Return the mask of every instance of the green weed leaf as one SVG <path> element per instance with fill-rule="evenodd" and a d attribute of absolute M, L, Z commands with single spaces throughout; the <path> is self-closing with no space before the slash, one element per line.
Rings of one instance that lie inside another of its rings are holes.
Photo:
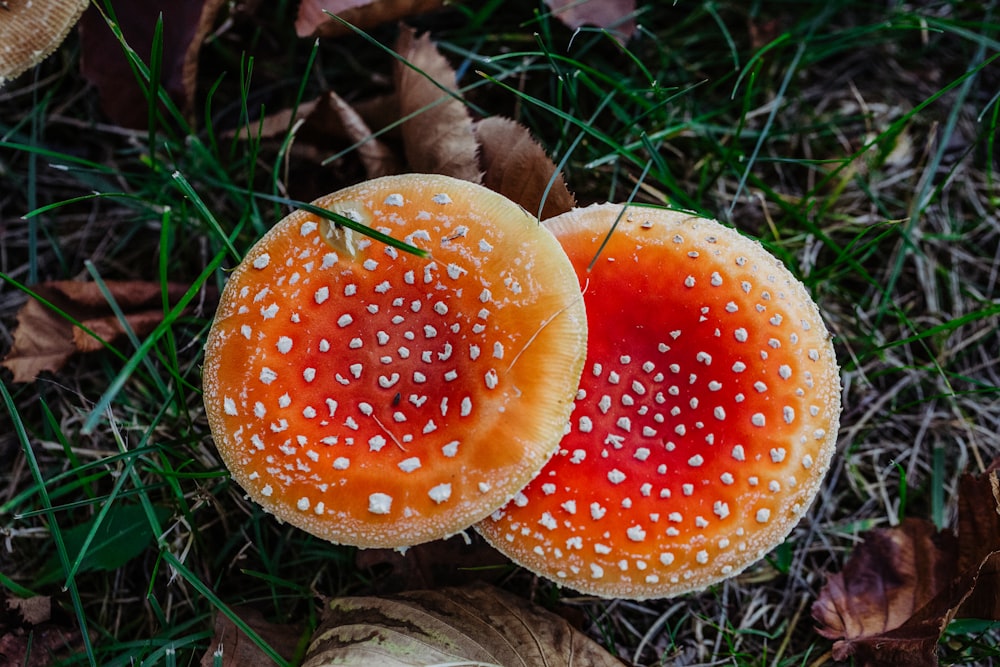
<path fill-rule="evenodd" d="M 77 573 L 96 570 L 114 570 L 120 568 L 152 545 L 155 537 L 142 507 L 138 505 L 118 503 L 109 510 L 104 520 L 97 528 L 90 542 L 86 544 L 88 536 L 94 529 L 95 517 L 62 532 L 70 562 L 80 561 Z M 63 573 L 57 558 L 53 555 L 42 569 L 42 575 L 36 585 L 48 584 L 59 580 Z M 154 507 L 154 511 L 162 523 L 170 516 L 170 511 L 163 507 Z"/>

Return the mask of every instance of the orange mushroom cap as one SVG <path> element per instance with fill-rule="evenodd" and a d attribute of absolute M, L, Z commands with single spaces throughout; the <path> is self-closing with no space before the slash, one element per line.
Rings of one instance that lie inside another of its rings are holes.
<path fill-rule="evenodd" d="M 89 0 L 9 0 L 0 7 L 0 87 L 42 61 L 62 43 L 89 4 Z"/>
<path fill-rule="evenodd" d="M 588 356 L 568 431 L 557 454 L 515 499 L 477 527 L 487 540 L 518 563 L 569 588 L 606 597 L 664 597 L 699 589 L 740 572 L 782 541 L 809 506 L 828 467 L 835 445 L 840 408 L 838 371 L 830 339 L 818 311 L 801 283 L 760 245 L 713 221 L 663 209 L 601 205 L 572 211 L 545 222 L 567 250 L 583 289 L 590 329 Z"/>
<path fill-rule="evenodd" d="M 333 193 L 313 203 L 429 252 L 429 259 L 405 253 L 300 210 L 283 219 L 252 248 L 227 282 L 206 346 L 204 378 L 206 411 L 218 449 L 232 475 L 254 500 L 285 521 L 331 541 L 365 547 L 401 547 L 439 538 L 464 530 L 506 502 L 535 475 L 557 447 L 570 411 L 585 356 L 586 317 L 572 265 L 551 233 L 511 201 L 480 186 L 443 176 L 409 175 L 377 179 Z"/>

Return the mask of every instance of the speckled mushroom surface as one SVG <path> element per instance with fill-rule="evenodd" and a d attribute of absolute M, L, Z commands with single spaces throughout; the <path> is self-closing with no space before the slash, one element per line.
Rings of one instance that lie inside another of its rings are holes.
<path fill-rule="evenodd" d="M 205 402 L 214 439 L 232 475 L 255 501 L 282 519 L 329 540 L 364 547 L 400 547 L 458 533 L 501 506 L 532 478 L 556 449 L 568 418 L 585 356 L 586 318 L 573 267 L 551 233 L 511 201 L 482 187 L 443 176 L 409 175 L 378 179 L 331 194 L 313 203 L 430 252 L 430 258 L 416 257 L 299 210 L 281 221 L 249 251 L 228 281 L 206 345 L 204 376 Z"/>
<path fill-rule="evenodd" d="M 588 266 L 623 209 L 617 205 L 601 205 L 572 211 L 546 222 L 574 262 L 585 297 L 590 328 L 588 357 L 567 434 L 557 454 L 514 500 L 478 526 L 483 536 L 518 563 L 569 588 L 606 597 L 647 598 L 669 596 L 701 588 L 738 573 L 782 541 L 804 513 L 821 484 L 834 448 L 840 409 L 838 371 L 828 333 L 812 300 L 800 282 L 760 245 L 713 221 L 664 209 L 628 207 L 591 271 Z"/>
<path fill-rule="evenodd" d="M 89 4 L 89 0 L 8 0 L 0 8 L 0 86 L 42 61 L 60 45 Z"/>

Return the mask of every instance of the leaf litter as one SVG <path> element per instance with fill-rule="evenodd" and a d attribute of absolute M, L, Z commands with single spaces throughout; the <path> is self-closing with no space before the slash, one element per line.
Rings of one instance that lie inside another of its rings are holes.
<path fill-rule="evenodd" d="M 331 600 L 326 607 L 322 620 L 311 642 L 303 667 L 325 667 L 329 665 L 381 665 L 385 667 L 404 667 L 440 664 L 505 665 L 543 665 L 550 667 L 621 667 L 621 662 L 559 616 L 506 591 L 484 584 L 416 591 L 385 597 L 344 597 Z"/>
<path fill-rule="evenodd" d="M 29 298 L 18 312 L 13 344 L 0 364 L 14 373 L 14 383 L 33 382 L 41 372 L 58 372 L 74 354 L 97 351 L 114 344 L 126 335 L 125 324 L 138 336 L 144 335 L 155 329 L 163 319 L 163 288 L 159 283 L 139 281 L 106 281 L 105 285 L 125 316 L 125 323 L 117 318 L 97 283 L 73 281 L 49 281 L 33 287 L 33 292 L 50 304 L 46 305 L 34 298 Z M 169 284 L 166 289 L 169 303 L 175 303 L 187 292 L 188 285 Z"/>
<path fill-rule="evenodd" d="M 811 611 L 818 624 L 817 632 L 834 641 L 833 656 L 836 660 L 854 659 L 856 664 L 868 667 L 924 667 L 938 664 L 937 644 L 949 623 L 958 617 L 1000 621 L 1000 459 L 996 460 L 983 475 L 964 474 L 959 481 L 957 532 L 938 531 L 930 521 L 910 518 L 897 527 L 869 531 L 840 572 L 830 575 Z"/>
<path fill-rule="evenodd" d="M 0 664 L 4 667 L 44 667 L 62 659 L 66 659 L 81 649 L 82 637 L 78 626 L 53 619 L 53 601 L 50 596 L 36 595 L 29 597 L 17 597 L 0 586 Z"/>
<path fill-rule="evenodd" d="M 345 157 L 347 153 L 355 154 L 367 178 L 407 171 L 443 174 L 485 185 L 515 202 L 542 220 L 570 210 L 576 203 L 561 173 L 526 127 L 514 120 L 498 117 L 475 120 L 459 92 L 454 69 L 426 34 L 419 37 L 413 29 L 402 27 L 395 48 L 403 62 L 394 63 L 393 93 L 350 103 L 332 90 L 296 108 L 278 111 L 247 125 L 241 137 L 266 140 L 275 151 L 291 133 L 291 149 L 285 159 L 304 159 L 317 168 Z M 302 198 L 311 199 L 326 192 L 308 193 Z"/>

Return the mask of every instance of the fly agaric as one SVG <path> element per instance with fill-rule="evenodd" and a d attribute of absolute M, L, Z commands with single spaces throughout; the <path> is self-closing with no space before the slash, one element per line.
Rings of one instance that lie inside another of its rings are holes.
<path fill-rule="evenodd" d="M 478 185 L 443 176 L 409 175 L 381 178 L 336 192 L 312 203 L 427 251 L 429 258 L 408 254 L 300 209 L 279 222 L 247 254 L 228 280 L 205 350 L 204 386 L 206 408 L 215 443 L 230 472 L 252 499 L 283 520 L 333 542 L 364 547 L 403 547 L 460 532 L 500 507 L 531 479 L 556 449 L 568 418 L 585 356 L 586 318 L 573 267 L 553 235 L 514 203 Z"/>
<path fill-rule="evenodd" d="M 605 204 L 571 211 L 546 222 L 573 261 L 584 295 L 590 327 L 588 356 L 568 431 L 557 454 L 515 499 L 477 527 L 487 540 L 518 563 L 565 586 L 594 595 L 639 599 L 670 596 L 698 589 L 738 573 L 782 541 L 809 506 L 828 467 L 835 444 L 839 415 L 839 375 L 831 343 L 818 311 L 802 284 L 760 245 L 713 221 L 663 209 Z"/>
<path fill-rule="evenodd" d="M 42 61 L 60 45 L 89 4 L 89 0 L 9 0 L 0 4 L 0 86 Z"/>

